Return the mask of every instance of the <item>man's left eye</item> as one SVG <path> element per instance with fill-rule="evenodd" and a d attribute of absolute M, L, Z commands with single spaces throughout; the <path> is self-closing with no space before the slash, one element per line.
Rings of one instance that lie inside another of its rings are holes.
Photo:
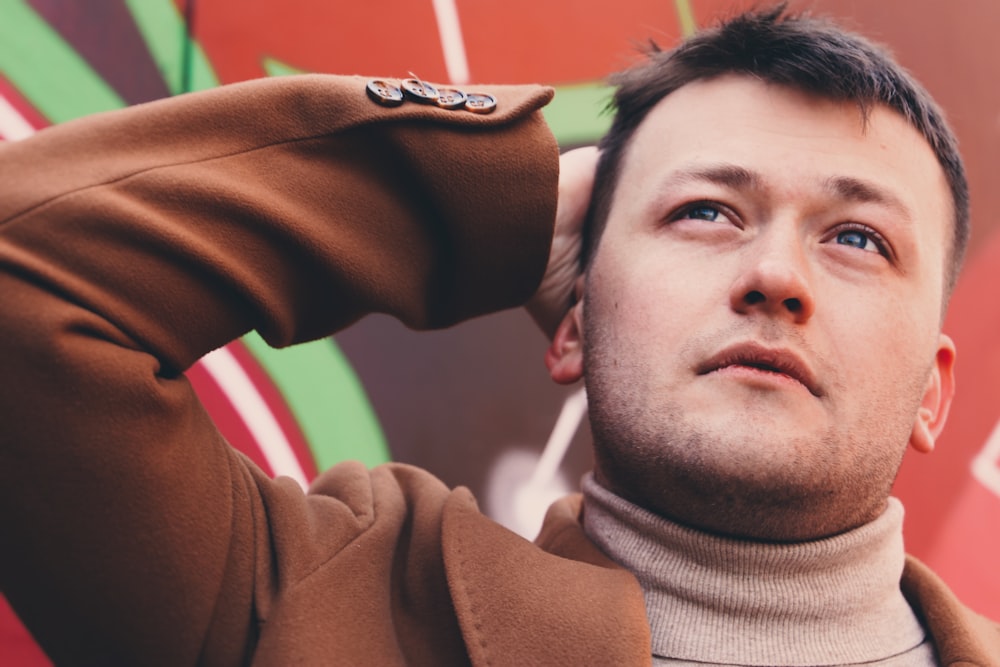
<path fill-rule="evenodd" d="M 879 253 L 880 250 L 876 242 L 865 233 L 858 230 L 847 230 L 839 232 L 836 236 L 836 241 L 838 244 L 851 246 L 869 252 Z"/>
<path fill-rule="evenodd" d="M 720 217 L 720 212 L 716 207 L 705 205 L 700 205 L 689 209 L 684 217 L 708 221 L 715 221 Z"/>

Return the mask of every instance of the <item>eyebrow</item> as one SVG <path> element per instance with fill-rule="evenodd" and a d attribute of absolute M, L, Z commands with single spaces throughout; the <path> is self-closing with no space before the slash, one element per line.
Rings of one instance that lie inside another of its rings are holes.
<path fill-rule="evenodd" d="M 852 177 L 845 177 L 841 176 L 828 178 L 824 184 L 826 190 L 835 196 L 846 201 L 877 204 L 891 208 L 909 217 L 909 210 L 903 202 L 893 194 L 874 184 Z"/>
<path fill-rule="evenodd" d="M 720 163 L 683 169 L 673 174 L 670 180 L 673 184 L 679 184 L 695 182 L 707 182 L 730 188 L 743 190 L 750 189 L 762 189 L 762 178 L 755 172 L 738 165 L 726 163 Z"/>

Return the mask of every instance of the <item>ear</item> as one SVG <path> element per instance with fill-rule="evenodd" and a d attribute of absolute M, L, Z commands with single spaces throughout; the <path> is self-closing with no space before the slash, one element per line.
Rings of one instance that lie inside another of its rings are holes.
<path fill-rule="evenodd" d="M 559 384 L 572 384 L 583 377 L 583 298 L 578 296 L 578 301 L 566 314 L 560 323 L 550 345 L 545 354 L 545 362 L 552 379 Z"/>
<path fill-rule="evenodd" d="M 940 333 L 939 346 L 924 395 L 916 417 L 910 440 L 911 447 L 922 453 L 928 453 L 932 451 L 946 421 L 955 390 L 954 373 L 954 365 L 956 353 L 955 345 L 949 336 Z"/>

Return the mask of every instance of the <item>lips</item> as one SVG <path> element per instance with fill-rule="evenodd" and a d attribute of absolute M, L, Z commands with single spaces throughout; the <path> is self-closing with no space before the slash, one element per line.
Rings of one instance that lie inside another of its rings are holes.
<path fill-rule="evenodd" d="M 770 348 L 754 343 L 745 343 L 731 346 L 714 355 L 697 368 L 698 375 L 704 375 L 731 367 L 744 367 L 786 376 L 798 382 L 817 398 L 822 395 L 814 374 L 807 364 L 797 355 L 790 350 L 778 348 Z"/>

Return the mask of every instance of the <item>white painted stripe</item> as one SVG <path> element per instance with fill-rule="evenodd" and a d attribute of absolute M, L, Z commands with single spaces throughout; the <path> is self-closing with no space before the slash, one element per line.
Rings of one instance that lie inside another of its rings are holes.
<path fill-rule="evenodd" d="M 1000 497 L 1000 421 L 998 421 L 982 450 L 972 462 L 972 474 L 979 481 L 991 492 Z"/>
<path fill-rule="evenodd" d="M 2 96 L 0 96 L 0 134 L 4 139 L 12 141 L 26 138 L 34 134 L 35 130 L 8 101 Z"/>
<path fill-rule="evenodd" d="M 224 392 L 260 447 L 275 476 L 282 475 L 292 478 L 304 489 L 308 486 L 305 474 L 297 459 L 293 450 L 278 422 L 250 378 L 235 357 L 225 348 L 220 348 L 203 357 L 200 362 Z"/>
<path fill-rule="evenodd" d="M 586 412 L 587 404 L 585 391 L 582 387 L 566 398 L 551 434 L 537 462 L 532 461 L 534 455 L 515 449 L 504 452 L 491 470 L 487 488 L 490 510 L 500 522 L 528 539 L 532 539 L 537 535 L 548 507 L 556 500 L 570 492 L 570 486 L 559 469 Z M 509 495 L 510 504 L 498 502 L 500 491 Z M 534 462 L 534 468 L 530 476 L 523 476 L 523 469 Z M 498 486 L 514 481 L 508 490 Z"/>
<path fill-rule="evenodd" d="M 449 78 L 452 84 L 460 85 L 468 83 L 470 78 L 467 57 L 456 5 L 456 0 L 432 0 L 438 27 L 445 63 Z"/>
<path fill-rule="evenodd" d="M 586 412 L 587 402 L 585 388 L 581 388 L 565 399 L 563 406 L 537 465 L 527 486 L 543 486 L 551 482 L 556 476 L 567 451 L 578 428 Z"/>

